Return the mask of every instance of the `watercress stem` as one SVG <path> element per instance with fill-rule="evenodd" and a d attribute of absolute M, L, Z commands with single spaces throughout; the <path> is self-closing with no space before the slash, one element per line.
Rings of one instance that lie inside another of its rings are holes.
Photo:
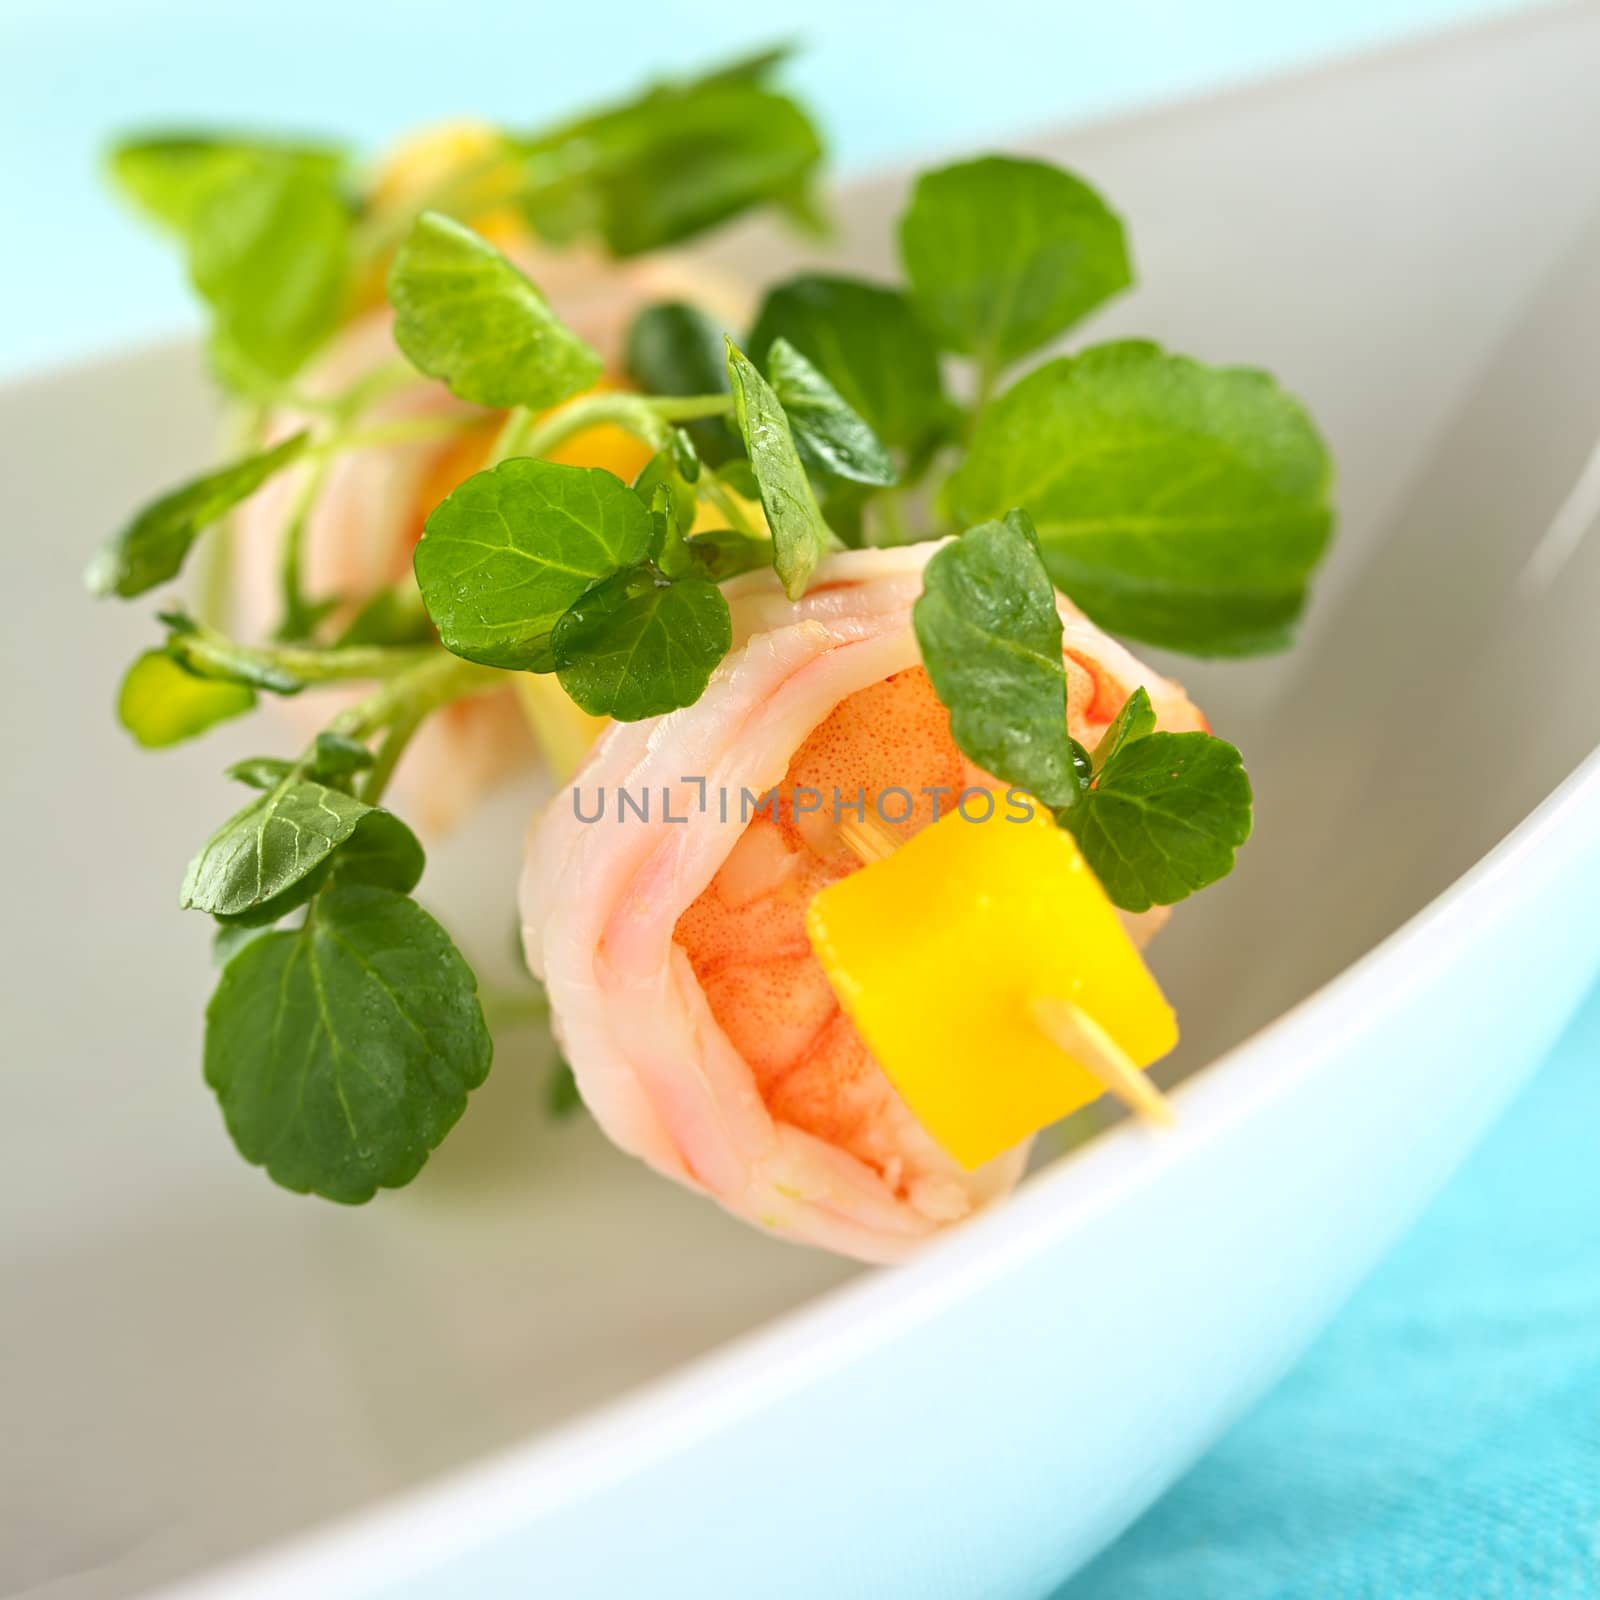
<path fill-rule="evenodd" d="M 369 805 L 378 805 L 404 751 L 427 713 L 408 707 L 392 721 L 379 744 L 372 766 L 367 771 L 359 789 L 359 798 Z"/>
<path fill-rule="evenodd" d="M 447 436 L 461 432 L 477 424 L 481 417 L 475 413 L 453 414 L 399 419 L 362 429 L 337 430 L 308 447 L 307 454 L 314 457 L 328 456 L 347 450 L 382 447 Z"/>
<path fill-rule="evenodd" d="M 668 444 L 671 424 L 730 414 L 733 404 L 731 395 L 645 397 L 633 394 L 606 392 L 581 397 L 540 418 L 523 408 L 512 412 L 495 445 L 491 460 L 497 463 L 513 455 L 544 456 L 573 436 L 595 427 L 610 424 L 624 428 L 658 451 Z"/>
<path fill-rule="evenodd" d="M 244 667 L 274 671 L 306 683 L 392 678 L 405 674 L 438 653 L 434 646 L 409 647 L 355 646 L 332 648 L 293 645 L 245 646 L 204 625 L 197 625 L 190 630 L 174 634 L 168 648 L 203 672 L 208 668 L 229 675 Z"/>
<path fill-rule="evenodd" d="M 418 723 L 431 712 L 458 699 L 467 698 L 503 686 L 507 675 L 500 669 L 483 666 L 455 656 L 433 645 L 410 653 L 416 663 L 337 716 L 329 725 L 329 731 L 353 738 L 365 738 L 406 718 Z"/>
<path fill-rule="evenodd" d="M 302 585 L 302 566 L 305 537 L 311 514 L 325 481 L 331 462 L 331 455 L 323 455 L 310 464 L 292 508 L 284 531 L 280 573 L 280 589 L 286 630 L 298 631 L 307 617 L 308 608 Z"/>

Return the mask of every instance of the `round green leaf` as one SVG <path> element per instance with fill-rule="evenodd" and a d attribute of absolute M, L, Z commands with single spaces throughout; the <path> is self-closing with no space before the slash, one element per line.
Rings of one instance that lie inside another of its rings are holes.
<path fill-rule="evenodd" d="M 1201 655 L 1236 655 L 1283 647 L 1302 607 L 1309 578 L 1331 534 L 1330 463 L 1325 447 L 1302 407 L 1263 372 L 1242 368 L 1212 368 L 1145 342 L 1112 343 L 1047 363 L 1018 382 L 982 412 L 965 461 L 948 484 L 950 506 L 962 521 L 981 521 L 1022 505 L 1033 517 L 1050 577 L 1095 621 L 1111 631 Z"/>
<path fill-rule="evenodd" d="M 1246 842 L 1252 826 L 1252 791 L 1237 748 L 1204 732 L 1153 733 L 1126 744 L 1105 764 L 1088 793 L 1058 819 L 1075 834 L 1086 859 L 1115 905 L 1136 912 L 1176 902 L 1232 872 L 1236 850 Z"/>
<path fill-rule="evenodd" d="M 517 670 L 552 670 L 548 636 L 561 616 L 592 585 L 643 560 L 650 546 L 653 528 L 649 509 L 630 488 L 604 469 L 570 466 L 529 458 L 513 458 L 468 479 L 433 510 L 413 558 L 417 582 L 442 642 L 457 655 L 492 666 Z"/>
<path fill-rule="evenodd" d="M 843 399 L 888 447 L 917 451 L 947 426 L 952 410 L 944 392 L 936 342 L 907 297 L 899 291 L 860 280 L 826 275 L 801 275 L 779 285 L 768 294 L 749 339 L 749 356 L 765 368 L 774 339 L 784 338 L 817 368 Z"/>
<path fill-rule="evenodd" d="M 387 288 L 396 313 L 394 337 L 402 352 L 422 372 L 443 380 L 458 397 L 483 406 L 547 408 L 591 386 L 604 370 L 600 356 L 558 319 L 537 287 L 497 249 L 467 227 L 441 214 L 424 212 L 395 256 Z"/>
<path fill-rule="evenodd" d="M 917 304 L 945 348 L 971 355 L 994 371 L 1047 343 L 1133 281 L 1122 223 L 1093 189 L 1066 171 L 1043 161 L 991 156 L 926 173 L 919 178 L 900 228 L 901 252 Z"/>
<path fill-rule="evenodd" d="M 712 673 L 732 645 L 731 622 L 727 601 L 714 583 L 699 577 L 685 577 L 669 583 L 645 570 L 620 574 L 590 591 L 567 612 L 555 629 L 552 642 L 562 687 L 584 711 L 625 721 L 643 720 L 696 702 Z"/>
<path fill-rule="evenodd" d="M 468 1093 L 485 1080 L 493 1053 L 470 968 L 440 926 L 410 898 L 379 887 L 334 887 L 318 897 L 302 929 L 265 934 L 245 944 L 229 961 L 207 1010 L 204 1076 L 219 1098 L 227 1128 L 242 1155 L 284 1187 L 347 1203 L 365 1202 L 380 1188 L 409 1183 L 464 1110 Z"/>

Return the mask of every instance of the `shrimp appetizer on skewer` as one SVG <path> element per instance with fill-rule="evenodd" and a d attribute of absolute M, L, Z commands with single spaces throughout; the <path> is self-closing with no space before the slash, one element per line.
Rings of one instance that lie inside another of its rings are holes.
<path fill-rule="evenodd" d="M 141 141 L 118 157 L 123 185 L 183 239 L 239 412 L 242 454 L 146 506 L 90 564 L 94 592 L 136 597 L 174 578 L 203 537 L 232 605 L 163 612 L 166 635 L 128 669 L 118 715 L 142 745 L 171 745 L 279 697 L 304 721 L 300 753 L 237 761 L 226 774 L 250 790 L 190 862 L 180 901 L 214 918 L 220 978 L 207 1011 L 205 1072 L 238 1150 L 286 1188 L 353 1203 L 414 1178 L 488 1073 L 492 1047 L 471 965 L 415 898 L 423 845 L 384 800 L 391 789 L 426 828 L 448 824 L 484 785 L 537 752 L 561 784 L 533 822 L 520 881 L 522 940 L 577 1094 L 615 1144 L 772 1234 L 880 1263 L 899 1259 L 1010 1192 L 1036 1132 L 1105 1093 L 1156 1122 L 1174 1111 L 1145 1074 L 1177 1041 L 1177 1023 L 1141 953 L 1171 906 L 1230 872 L 1253 819 L 1243 762 L 1175 683 L 1143 665 L 1117 639 L 1236 658 L 1287 645 L 1331 528 L 1329 459 L 1304 409 L 1260 370 L 1209 366 L 1138 340 L 1096 344 L 1011 374 L 1133 281 L 1122 223 L 1087 183 L 1045 162 L 986 156 L 923 175 L 899 224 L 904 286 L 809 273 L 769 287 L 755 313 L 661 250 L 760 203 L 801 216 L 820 145 L 764 55 L 533 136 L 476 131 L 421 146 L 362 194 L 336 151 L 225 140 Z"/>
<path fill-rule="evenodd" d="M 1023 1169 L 1025 1142 L 968 1173 L 919 1125 L 845 1013 L 807 937 L 806 915 L 817 893 L 863 866 L 840 832 L 860 811 L 901 843 L 961 804 L 974 816 L 987 809 L 963 797 L 1006 787 L 963 754 L 921 659 L 911 617 L 934 545 L 840 553 L 822 563 L 800 602 L 789 603 L 770 569 L 727 584 L 735 646 L 698 702 L 657 722 L 611 726 L 572 785 L 553 799 L 533 835 L 521 893 L 529 962 L 543 978 L 584 1100 L 613 1139 L 670 1176 L 705 1189 L 734 1211 L 776 1231 L 872 1260 L 888 1260 L 1009 1190 Z M 1160 726 L 1177 732 L 1205 725 L 1189 701 L 1061 600 L 1067 730 L 1092 748 L 1136 689 L 1146 689 Z M 1162 912 L 1126 914 L 1141 942 Z"/>

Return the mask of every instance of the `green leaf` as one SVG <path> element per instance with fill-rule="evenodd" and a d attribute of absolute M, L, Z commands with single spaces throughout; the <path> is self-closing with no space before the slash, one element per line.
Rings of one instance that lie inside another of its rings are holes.
<path fill-rule="evenodd" d="M 756 480 L 773 541 L 773 562 L 791 601 L 803 595 L 810 576 L 829 546 L 831 536 L 821 514 L 781 404 L 755 366 L 728 339 L 727 365 L 734 396 L 736 418 Z"/>
<path fill-rule="evenodd" d="M 1173 904 L 1231 872 L 1237 850 L 1250 835 L 1252 818 L 1252 791 L 1237 748 L 1205 732 L 1154 733 L 1125 745 L 1109 759 L 1080 803 L 1058 817 L 1075 835 L 1086 859 L 1115 905 L 1140 912 L 1155 904 Z"/>
<path fill-rule="evenodd" d="M 303 431 L 269 448 L 240 459 L 165 494 L 142 509 L 131 522 L 104 546 L 86 568 L 85 583 L 95 595 L 132 598 L 175 577 L 195 540 L 205 528 L 255 492 L 266 480 L 301 457 L 310 439 Z"/>
<path fill-rule="evenodd" d="M 1004 521 L 974 526 L 935 554 L 925 568 L 923 592 L 913 607 L 913 622 L 926 671 L 950 714 L 952 734 L 965 755 L 985 770 L 1032 793 L 1051 807 L 1071 806 L 1087 781 L 1088 757 L 1067 733 L 1067 685 L 1062 653 L 1062 627 L 1053 591 L 1025 515 L 1015 512 Z"/>
<path fill-rule="evenodd" d="M 470 968 L 440 926 L 411 899 L 374 887 L 339 887 L 320 896 L 301 930 L 270 933 L 252 941 L 230 959 L 207 1009 L 204 1074 L 220 1101 L 228 1131 L 242 1154 L 287 1189 L 349 1203 L 365 1202 L 380 1188 L 409 1183 L 464 1110 L 468 1093 L 485 1080 L 493 1053 Z"/>
<path fill-rule="evenodd" d="M 574 604 L 556 626 L 552 640 L 561 686 L 583 711 L 635 722 L 695 703 L 732 642 L 730 613 L 720 589 L 705 579 L 691 576 L 670 583 L 644 569 L 620 574 L 595 587 Z"/>
<path fill-rule="evenodd" d="M 395 256 L 388 280 L 388 296 L 396 311 L 394 335 L 398 347 L 421 372 L 444 381 L 458 398 L 487 407 L 545 409 L 593 385 L 604 369 L 600 356 L 558 319 L 537 287 L 502 253 L 470 229 L 443 215 L 424 211 Z"/>
<path fill-rule="evenodd" d="M 535 229 L 559 242 L 581 233 L 597 232 L 616 256 L 633 256 L 674 244 L 722 223 L 755 206 L 789 201 L 804 191 L 822 158 L 821 142 L 804 112 L 791 100 L 744 75 L 713 74 L 695 81 L 654 88 L 636 100 L 520 142 L 529 182 L 524 202 Z"/>
<path fill-rule="evenodd" d="M 797 446 L 806 462 L 830 476 L 866 485 L 888 486 L 898 482 L 898 472 L 888 452 L 861 416 L 851 408 L 815 366 L 781 335 L 772 342 L 767 359 L 770 384 L 786 415 Z"/>
<path fill-rule="evenodd" d="M 259 790 L 269 790 L 278 786 L 293 770 L 295 763 L 280 758 L 268 757 L 250 757 L 233 764 L 224 770 L 224 777 Z"/>
<path fill-rule="evenodd" d="M 332 880 L 334 885 L 367 884 L 406 894 L 415 887 L 425 868 L 425 852 L 415 834 L 399 817 L 384 809 L 376 808 L 368 811 L 358 822 L 351 835 L 332 857 Z"/>
<path fill-rule="evenodd" d="M 906 296 L 899 291 L 853 278 L 802 274 L 770 290 L 749 338 L 749 352 L 754 362 L 765 366 L 774 340 L 784 338 L 820 371 L 843 399 L 889 448 L 918 452 L 949 426 L 953 408 L 945 395 L 935 341 Z"/>
<path fill-rule="evenodd" d="M 722 393 L 728 389 L 723 328 L 711 317 L 691 304 L 675 300 L 645 307 L 631 323 L 625 341 L 623 363 L 627 375 L 644 393 L 659 396 L 692 396 Z M 694 420 L 684 426 L 701 457 L 715 467 L 737 453 L 738 443 L 726 418 L 714 417 Z"/>
<path fill-rule="evenodd" d="M 742 573 L 772 565 L 772 546 L 769 540 L 750 538 L 731 529 L 718 529 L 690 536 L 685 541 L 685 550 L 704 576 L 718 583 Z"/>
<path fill-rule="evenodd" d="M 269 925 L 230 924 L 221 924 L 216 928 L 211 945 L 211 958 L 214 966 L 223 969 L 242 948 L 258 938 L 266 936 L 271 930 Z"/>
<path fill-rule="evenodd" d="M 1097 776 L 1107 763 L 1129 744 L 1146 737 L 1156 730 L 1156 716 L 1147 692 L 1141 685 L 1131 694 L 1094 749 L 1091 760 L 1092 770 Z"/>
<path fill-rule="evenodd" d="M 1133 281 L 1122 223 L 1094 190 L 1073 175 L 1047 162 L 991 156 L 922 174 L 900 226 L 901 252 L 918 306 L 946 349 L 972 355 L 991 372 L 1046 344 Z"/>
<path fill-rule="evenodd" d="M 344 309 L 352 275 L 352 215 L 336 175 L 321 165 L 286 155 L 259 163 L 251 172 L 209 193 L 199 202 L 189 224 L 189 266 L 194 285 L 214 310 L 216 336 L 226 350 L 273 379 L 290 376 L 335 328 Z"/>
<path fill-rule="evenodd" d="M 286 781 L 247 804 L 220 826 L 189 864 L 180 895 L 180 906 L 224 917 L 235 917 L 275 907 L 274 917 L 294 908 L 309 877 L 348 839 L 371 808 L 340 790 L 303 778 Z"/>
<path fill-rule="evenodd" d="M 1095 622 L 1112 631 L 1199 655 L 1236 655 L 1281 648 L 1303 605 L 1309 576 L 1326 545 L 1331 527 L 1329 458 L 1305 411 L 1262 371 L 1210 367 L 1143 342 L 1118 342 L 1047 363 L 1024 378 L 981 413 L 966 460 L 948 485 L 950 506 L 962 520 L 980 520 L 1022 503 L 1034 517 L 1050 576 Z"/>
<path fill-rule="evenodd" d="M 647 463 L 633 483 L 634 491 L 647 506 L 654 507 L 658 493 L 665 489 L 671 519 L 678 532 L 686 532 L 693 523 L 697 514 L 698 502 L 695 491 L 683 478 L 672 451 L 661 451 Z"/>
<path fill-rule="evenodd" d="M 117 705 L 118 719 L 142 747 L 164 748 L 196 736 L 219 723 L 250 711 L 255 706 L 255 694 L 247 687 L 198 679 L 174 662 L 164 649 L 146 651 L 131 665 L 122 682 Z"/>
<path fill-rule="evenodd" d="M 333 731 L 322 731 L 317 734 L 315 741 L 315 753 L 311 770 L 312 776 L 321 782 L 331 782 L 373 766 L 374 756 L 370 749 L 359 741 Z"/>
<path fill-rule="evenodd" d="M 549 636 L 559 618 L 590 586 L 644 559 L 653 536 L 650 513 L 637 494 L 608 471 L 514 457 L 465 481 L 431 512 L 413 560 L 419 587 L 442 642 L 457 655 L 498 668 L 551 671 Z"/>
<path fill-rule="evenodd" d="M 292 144 L 207 135 L 161 134 L 122 140 L 110 152 L 109 165 L 113 180 L 129 199 L 156 221 L 182 235 L 189 234 L 204 203 L 219 190 L 259 172 L 261 167 L 288 159 L 334 178 L 343 170 L 344 154 L 333 146 Z"/>

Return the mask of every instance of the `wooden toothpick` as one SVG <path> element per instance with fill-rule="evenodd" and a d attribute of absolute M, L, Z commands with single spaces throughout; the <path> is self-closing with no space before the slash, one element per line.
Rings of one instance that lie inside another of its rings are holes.
<path fill-rule="evenodd" d="M 1108 1092 L 1138 1116 L 1154 1124 L 1171 1127 L 1177 1119 L 1171 1102 L 1096 1020 L 1080 1006 L 1054 995 L 1039 995 L 1029 1002 L 1030 1019 L 1056 1047 L 1094 1076 Z M 870 865 L 893 854 L 900 842 L 878 819 L 863 815 L 861 819 L 841 818 L 837 823 L 838 837 L 863 864 Z"/>
<path fill-rule="evenodd" d="M 881 820 L 865 815 L 859 819 L 841 818 L 836 823 L 839 838 L 864 865 L 885 859 L 894 853 L 900 842 Z"/>
<path fill-rule="evenodd" d="M 1171 1102 L 1094 1018 L 1076 1004 L 1056 996 L 1042 995 L 1031 999 L 1029 1009 L 1034 1024 L 1060 1049 L 1090 1072 L 1108 1091 L 1134 1113 L 1153 1123 L 1171 1127 L 1177 1119 Z"/>

